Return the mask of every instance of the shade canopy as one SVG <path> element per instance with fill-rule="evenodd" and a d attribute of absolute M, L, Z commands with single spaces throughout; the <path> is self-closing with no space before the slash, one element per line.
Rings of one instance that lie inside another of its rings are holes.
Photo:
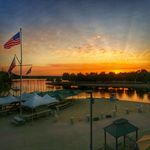
<path fill-rule="evenodd" d="M 19 99 L 15 98 L 17 97 L 11 96 L 8 96 L 0 98 L 0 105 L 8 105 L 12 103 L 19 102 Z"/>
<path fill-rule="evenodd" d="M 23 103 L 22 102 L 22 106 L 28 107 L 31 108 L 35 108 L 44 104 L 42 102 L 42 97 L 37 95 L 38 94 L 33 94 L 30 98 L 29 100 L 28 100 Z"/>
<path fill-rule="evenodd" d="M 22 101 L 27 101 L 31 99 L 34 95 L 38 95 L 35 93 L 30 94 L 28 93 L 23 93 L 22 96 Z"/>
<path fill-rule="evenodd" d="M 145 135 L 137 141 L 139 149 L 140 150 L 145 150 L 150 147 L 150 135 Z"/>
<path fill-rule="evenodd" d="M 64 98 L 65 97 L 61 94 L 57 93 L 53 93 L 51 96 L 55 98 L 60 101 L 62 101 Z"/>
<path fill-rule="evenodd" d="M 59 102 L 56 98 L 52 97 L 47 94 L 42 97 L 43 101 L 49 103 L 47 104 L 52 103 L 58 103 Z"/>
<path fill-rule="evenodd" d="M 54 98 L 53 98 L 48 95 L 44 95 L 46 96 L 42 97 L 36 94 L 33 94 L 30 98 L 30 99 L 26 101 L 21 105 L 29 108 L 35 108 L 43 105 L 47 105 L 55 102 L 59 102 Z"/>
<path fill-rule="evenodd" d="M 129 120 L 123 119 L 119 119 L 115 121 L 111 124 L 105 127 L 104 130 L 113 136 L 117 138 L 128 134 L 130 133 L 138 130 L 138 128 L 132 124 L 127 121 Z"/>

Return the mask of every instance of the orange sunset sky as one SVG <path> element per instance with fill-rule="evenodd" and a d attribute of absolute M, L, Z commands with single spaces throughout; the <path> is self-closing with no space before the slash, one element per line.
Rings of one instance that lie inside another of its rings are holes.
<path fill-rule="evenodd" d="M 108 72 L 112 71 L 116 73 L 122 72 L 135 71 L 141 69 L 145 69 L 150 71 L 150 29 L 149 31 L 150 23 L 150 15 L 149 2 L 146 0 L 141 1 L 139 0 L 132 2 L 128 0 L 124 1 L 115 0 L 117 1 L 110 0 L 109 2 L 93 0 L 95 1 L 86 0 L 76 1 L 69 1 L 65 0 L 60 2 L 56 1 L 38 1 L 33 0 L 19 3 L 15 0 L 13 5 L 10 4 L 6 5 L 4 0 L 0 8 L 1 12 L 0 42 L 0 69 L 7 70 L 15 54 L 20 58 L 20 49 L 19 45 L 7 50 L 3 48 L 3 44 L 11 38 L 14 34 L 18 32 L 21 26 L 23 30 L 23 64 L 32 64 L 33 67 L 31 75 L 61 75 L 65 72 L 73 73 L 84 72 L 82 73 L 91 72 L 101 72 L 103 71 Z M 17 67 L 13 70 L 14 74 L 19 72 L 19 67 Z M 28 70 L 28 66 L 23 68 L 24 73 Z"/>

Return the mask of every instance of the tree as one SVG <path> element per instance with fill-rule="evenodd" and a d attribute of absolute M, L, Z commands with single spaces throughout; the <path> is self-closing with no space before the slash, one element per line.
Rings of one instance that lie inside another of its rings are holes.
<path fill-rule="evenodd" d="M 85 78 L 86 76 L 80 72 L 80 73 L 77 74 L 77 81 L 85 81 Z"/>
<path fill-rule="evenodd" d="M 69 80 L 70 76 L 69 73 L 63 73 L 62 79 L 65 80 Z"/>
<path fill-rule="evenodd" d="M 70 81 L 76 81 L 76 75 L 73 73 L 71 73 L 70 76 L 69 80 L 70 78 Z"/>
<path fill-rule="evenodd" d="M 11 88 L 11 78 L 9 78 L 8 74 L 6 72 L 2 72 L 1 70 L 0 75 L 0 96 L 8 95 Z"/>

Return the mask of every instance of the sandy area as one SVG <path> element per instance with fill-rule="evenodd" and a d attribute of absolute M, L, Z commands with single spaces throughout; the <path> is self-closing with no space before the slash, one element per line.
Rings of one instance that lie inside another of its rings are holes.
<path fill-rule="evenodd" d="M 18 127 L 13 126 L 10 122 L 12 118 L 15 114 L 7 116 L 0 117 L 0 144 L 1 150 L 89 150 L 89 137 L 90 139 L 89 130 L 89 122 L 87 122 L 86 117 L 89 113 L 89 102 L 86 100 L 76 100 L 73 105 L 64 110 L 59 111 L 57 118 L 51 117 L 41 118 L 37 120 L 34 120 L 33 124 L 29 122 L 22 126 Z M 146 133 L 150 133 L 150 104 L 142 104 L 143 112 L 141 113 L 137 112 L 137 107 L 138 103 L 128 102 L 122 101 L 110 102 L 105 100 L 97 99 L 93 105 L 93 109 L 94 117 L 101 117 L 101 115 L 111 114 L 117 105 L 117 112 L 115 117 L 102 119 L 93 122 L 93 140 L 94 150 L 98 150 L 104 142 L 104 134 L 103 127 L 107 126 L 114 120 L 120 118 L 127 118 L 130 122 L 139 127 L 139 137 Z M 112 143 L 116 141 L 111 137 L 111 136 L 107 134 L 108 139 L 108 143 Z M 73 118 L 74 124 L 70 124 L 70 118 Z M 129 109 L 129 114 L 126 114 L 125 108 Z"/>

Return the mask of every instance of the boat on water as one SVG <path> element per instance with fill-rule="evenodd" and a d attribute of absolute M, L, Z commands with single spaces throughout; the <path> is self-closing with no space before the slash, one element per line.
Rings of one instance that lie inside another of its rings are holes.
<path fill-rule="evenodd" d="M 110 93 L 110 101 L 116 101 L 117 100 L 116 95 L 116 93 Z"/>

